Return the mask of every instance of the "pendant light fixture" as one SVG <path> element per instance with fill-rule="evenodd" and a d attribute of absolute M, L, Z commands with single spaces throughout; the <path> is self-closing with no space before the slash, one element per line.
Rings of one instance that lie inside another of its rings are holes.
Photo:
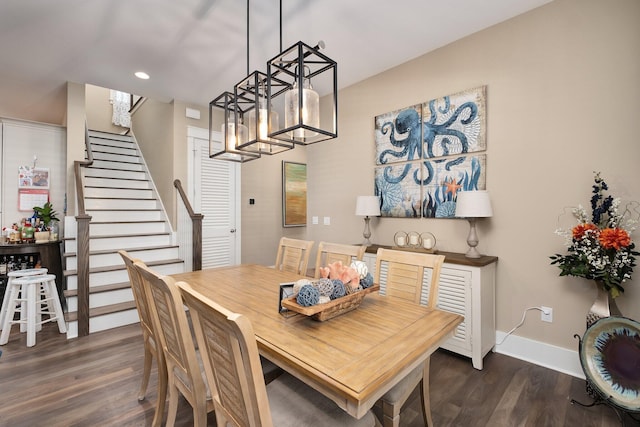
<path fill-rule="evenodd" d="M 240 150 L 239 147 L 245 145 L 248 140 L 249 132 L 247 126 L 243 124 L 243 114 L 239 107 L 234 94 L 230 92 L 225 92 L 209 103 L 209 157 L 214 158 L 238 162 L 244 162 L 256 159 L 260 157 L 260 153 L 256 151 Z M 222 137 L 222 142 L 218 141 L 213 138 L 214 132 L 220 129 Z M 216 109 L 222 109 L 222 119 L 220 119 L 220 114 L 216 114 Z"/>
<path fill-rule="evenodd" d="M 306 145 L 337 137 L 337 63 L 319 51 L 325 47 L 322 41 L 313 48 L 300 41 L 286 50 L 282 51 L 282 0 L 280 0 L 280 53 L 267 63 L 267 74 L 257 71 L 249 74 L 249 0 L 247 2 L 247 77 L 234 86 L 234 92 L 224 92 L 209 103 L 209 154 L 211 158 L 240 162 L 245 162 L 259 158 L 263 154 L 275 154 L 294 148 L 295 144 Z M 222 142 L 214 140 L 213 135 L 217 129 L 221 130 Z"/>
<path fill-rule="evenodd" d="M 267 75 L 259 71 L 255 71 L 249 74 L 250 42 L 249 32 L 250 24 L 250 9 L 249 0 L 247 2 L 247 77 L 234 86 L 235 99 L 245 118 L 245 124 L 248 128 L 248 139 L 236 147 L 240 150 L 272 155 L 294 148 L 293 142 L 270 138 L 269 133 L 279 130 L 279 114 L 273 110 L 269 111 L 267 103 Z"/>
<path fill-rule="evenodd" d="M 283 116 L 284 126 L 271 131 L 269 136 L 277 140 L 294 142 L 295 144 L 306 145 L 337 137 L 337 63 L 319 51 L 325 48 L 322 40 L 315 47 L 311 47 L 303 42 L 299 41 L 286 50 L 277 55 L 267 63 L 267 103 L 268 111 L 277 111 Z M 280 0 L 280 37 L 282 46 L 282 0 Z M 321 99 L 317 90 L 324 94 Z"/>

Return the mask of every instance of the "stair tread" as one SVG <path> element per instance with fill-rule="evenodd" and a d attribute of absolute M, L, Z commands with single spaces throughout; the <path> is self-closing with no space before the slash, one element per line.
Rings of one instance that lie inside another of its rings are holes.
<path fill-rule="evenodd" d="M 180 247 L 177 245 L 160 245 L 156 246 L 142 247 L 126 248 L 122 248 L 130 253 L 137 252 L 153 250 L 174 249 Z M 116 254 L 120 249 L 105 249 L 103 250 L 98 250 L 90 251 L 89 255 Z M 62 257 L 69 257 L 76 256 L 76 252 L 65 252 Z"/>
<path fill-rule="evenodd" d="M 137 309 L 134 301 L 128 301 L 115 304 L 108 305 L 92 308 L 89 309 L 89 317 L 95 317 L 103 315 L 110 314 L 133 309 Z M 77 321 L 77 312 L 66 312 L 65 315 L 65 320 L 68 322 Z"/>
<path fill-rule="evenodd" d="M 122 264 L 107 266 L 90 268 L 89 273 L 97 273 L 113 271 L 124 270 L 126 269 L 124 263 Z M 145 262 L 146 265 L 150 267 L 155 266 L 171 264 L 184 263 L 184 260 L 175 258 L 176 259 L 161 260 Z M 63 273 L 64 277 L 77 275 L 77 270 L 64 270 Z"/>

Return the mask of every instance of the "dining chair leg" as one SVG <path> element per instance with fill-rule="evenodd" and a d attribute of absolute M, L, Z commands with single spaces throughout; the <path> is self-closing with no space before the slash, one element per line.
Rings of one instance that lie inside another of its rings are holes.
<path fill-rule="evenodd" d="M 138 401 L 143 401 L 146 396 L 146 392 L 148 385 L 150 377 L 151 371 L 152 366 L 153 354 L 149 348 L 147 343 L 145 343 L 143 372 L 142 381 L 139 391 L 138 396 Z M 148 340 L 149 338 L 145 336 L 145 340 Z"/>
<path fill-rule="evenodd" d="M 427 427 L 433 426 L 433 422 L 431 413 L 430 400 L 430 381 L 429 377 L 430 371 L 430 357 L 425 360 L 422 382 L 421 391 L 422 409 L 424 422 Z"/>
<path fill-rule="evenodd" d="M 156 408 L 152 425 L 154 427 L 160 427 L 162 424 L 166 404 L 168 381 L 168 376 L 166 364 L 162 363 L 158 363 L 158 394 Z"/>
<path fill-rule="evenodd" d="M 169 402 L 167 418 L 166 427 L 172 427 L 174 426 L 177 414 L 178 403 L 179 395 L 179 391 L 175 385 L 170 383 L 168 386 Z"/>

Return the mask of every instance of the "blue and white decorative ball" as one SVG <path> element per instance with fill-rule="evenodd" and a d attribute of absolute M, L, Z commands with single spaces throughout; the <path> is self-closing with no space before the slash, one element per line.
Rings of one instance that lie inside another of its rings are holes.
<path fill-rule="evenodd" d="M 294 283 L 293 290 L 293 295 L 297 295 L 302 287 L 306 285 L 312 285 L 312 283 L 310 280 L 306 279 L 300 279 Z"/>
<path fill-rule="evenodd" d="M 302 287 L 298 293 L 296 300 L 299 305 L 307 307 L 315 305 L 319 303 L 320 294 L 318 290 L 314 286 L 310 285 L 311 284 L 302 286 Z"/>
<path fill-rule="evenodd" d="M 334 289 L 334 285 L 330 279 L 326 278 L 321 278 L 316 281 L 312 283 L 318 290 L 319 291 L 321 296 L 326 296 L 328 297 L 332 295 Z"/>
<path fill-rule="evenodd" d="M 367 273 L 365 277 L 360 279 L 360 286 L 365 289 L 371 287 L 373 284 L 374 280 L 371 274 L 369 273 Z"/>
<path fill-rule="evenodd" d="M 333 285 L 333 291 L 330 297 L 333 300 L 342 297 L 346 295 L 346 290 L 344 284 L 341 280 L 337 279 L 333 279 L 332 281 Z"/>

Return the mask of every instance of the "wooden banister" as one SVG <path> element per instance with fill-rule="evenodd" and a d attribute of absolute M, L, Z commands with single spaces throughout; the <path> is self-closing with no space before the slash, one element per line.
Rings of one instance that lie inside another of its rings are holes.
<path fill-rule="evenodd" d="M 177 190 L 184 205 L 192 221 L 192 267 L 194 271 L 201 270 L 202 268 L 202 222 L 205 215 L 195 213 L 191 205 L 179 179 L 175 179 L 174 182 L 174 186 Z"/>

